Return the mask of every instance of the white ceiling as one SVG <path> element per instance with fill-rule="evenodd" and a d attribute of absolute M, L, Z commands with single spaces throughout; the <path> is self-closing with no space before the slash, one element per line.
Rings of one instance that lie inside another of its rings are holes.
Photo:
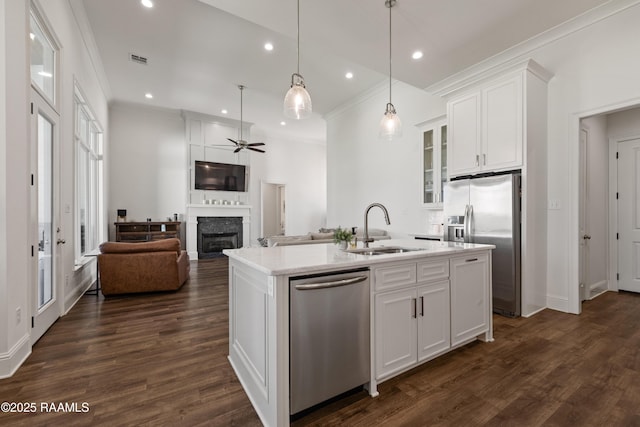
<path fill-rule="evenodd" d="M 388 79 L 388 11 L 383 0 L 300 0 L 300 71 L 312 96 L 314 118 L 297 122 L 285 119 L 282 114 L 282 102 L 296 68 L 296 0 L 155 0 L 153 9 L 143 8 L 138 0 L 82 0 L 108 80 L 112 101 L 134 102 L 175 109 L 182 109 L 220 116 L 223 108 L 229 111 L 228 118 L 240 119 L 238 84 L 244 84 L 244 120 L 255 123 L 254 128 L 267 133 L 286 133 L 292 138 L 324 140 L 325 126 L 321 117 L 360 93 Z M 393 78 L 423 88 L 611 0 L 398 0 L 392 10 Z M 149 58 L 148 66 L 136 64 L 128 60 L 129 52 Z M 418 49 L 425 53 L 421 60 L 412 60 L 411 53 Z M 268 40 L 276 46 L 272 52 L 265 51 L 263 45 Z M 153 92 L 154 100 L 144 99 L 145 92 Z M 348 70 L 354 74 L 352 81 L 343 77 Z M 279 126 L 282 120 L 287 120 L 287 126 Z"/>

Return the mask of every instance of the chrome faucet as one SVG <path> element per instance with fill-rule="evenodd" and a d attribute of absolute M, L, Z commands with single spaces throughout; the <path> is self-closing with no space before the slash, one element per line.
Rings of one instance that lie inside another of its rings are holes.
<path fill-rule="evenodd" d="M 379 203 L 372 203 L 366 208 L 364 216 L 364 231 L 363 244 L 365 248 L 369 248 L 369 243 L 373 241 L 373 238 L 369 238 L 368 229 L 368 214 L 371 209 L 376 206 L 382 209 L 384 214 L 385 220 L 387 225 L 391 225 L 390 224 L 389 216 L 386 207 Z"/>

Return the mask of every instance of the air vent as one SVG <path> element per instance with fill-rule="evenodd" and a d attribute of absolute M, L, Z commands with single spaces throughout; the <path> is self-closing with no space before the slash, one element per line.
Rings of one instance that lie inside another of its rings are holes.
<path fill-rule="evenodd" d="M 133 62 L 144 65 L 147 65 L 148 61 L 148 59 L 147 58 L 136 54 L 130 53 L 129 56 L 130 56 L 130 60 Z"/>

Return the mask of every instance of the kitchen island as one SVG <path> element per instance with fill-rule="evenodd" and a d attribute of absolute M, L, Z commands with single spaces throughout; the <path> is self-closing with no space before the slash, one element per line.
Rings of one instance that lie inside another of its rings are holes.
<path fill-rule="evenodd" d="M 369 335 L 370 372 L 367 388 L 371 396 L 377 396 L 379 383 L 476 339 L 492 342 L 491 271 L 491 245 L 412 240 L 387 240 L 371 246 L 403 248 L 397 252 L 379 253 L 342 251 L 334 244 L 301 245 L 264 248 L 243 248 L 223 251 L 229 258 L 229 360 L 261 420 L 266 426 L 288 426 L 290 418 L 290 320 L 290 282 L 305 277 L 366 269 L 370 278 L 369 305 Z"/>

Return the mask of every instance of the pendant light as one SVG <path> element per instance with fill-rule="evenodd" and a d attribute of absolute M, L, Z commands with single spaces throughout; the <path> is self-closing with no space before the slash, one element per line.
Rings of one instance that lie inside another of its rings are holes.
<path fill-rule="evenodd" d="M 310 96 L 305 87 L 304 79 L 300 73 L 299 67 L 300 57 L 299 50 L 300 40 L 299 31 L 300 27 L 299 0 L 297 0 L 297 71 L 291 75 L 291 86 L 286 95 L 284 101 L 284 112 L 285 116 L 295 119 L 303 119 L 309 117 L 312 111 L 312 105 Z"/>
<path fill-rule="evenodd" d="M 402 135 L 402 127 L 401 122 L 391 101 L 392 69 L 391 67 L 392 63 L 392 56 L 391 17 L 391 8 L 396 4 L 396 0 L 385 0 L 385 5 L 389 10 L 389 101 L 386 105 L 386 109 L 383 117 L 380 123 L 379 137 L 389 140 Z"/>

